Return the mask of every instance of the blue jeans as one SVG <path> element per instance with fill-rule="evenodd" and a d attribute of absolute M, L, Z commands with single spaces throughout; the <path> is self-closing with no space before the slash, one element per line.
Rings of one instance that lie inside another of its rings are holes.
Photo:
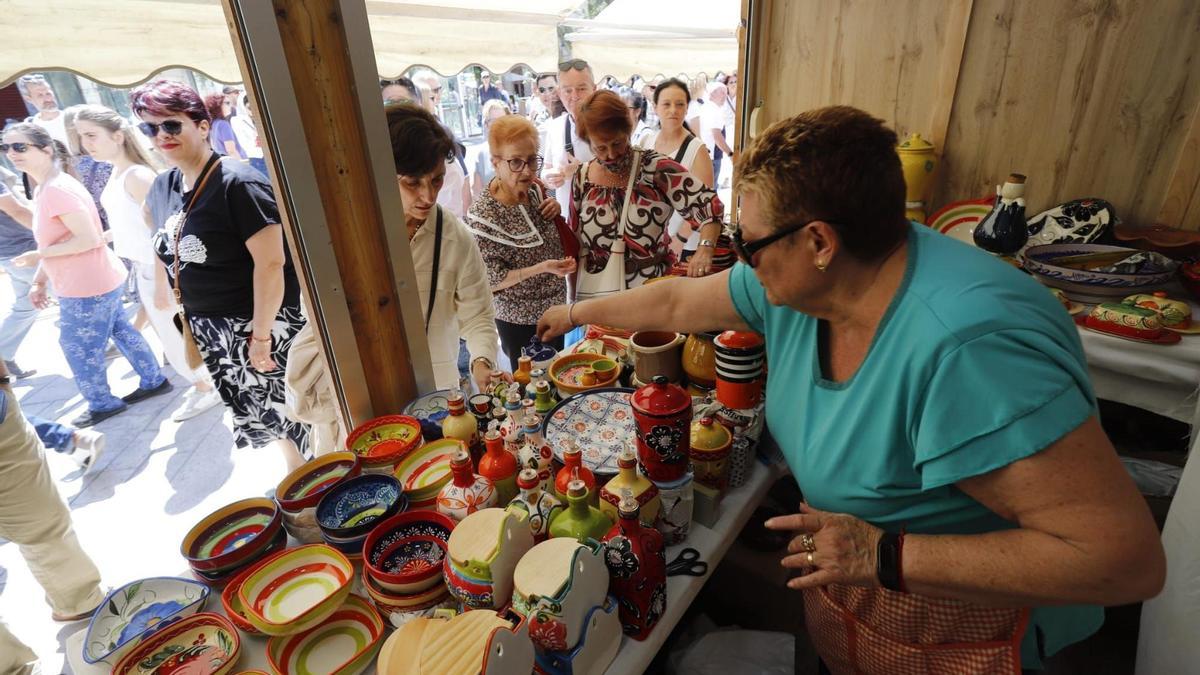
<path fill-rule="evenodd" d="M 37 435 L 45 446 L 59 453 L 68 453 L 74 451 L 74 429 L 50 420 L 27 414 L 26 418 L 35 428 Z"/>
<path fill-rule="evenodd" d="M 14 301 L 8 314 L 0 325 L 0 357 L 7 361 L 13 360 L 21 343 L 32 327 L 37 317 L 39 310 L 33 306 L 28 297 L 29 289 L 37 269 L 28 267 L 23 268 L 14 266 L 12 259 L 1 259 L 0 266 L 8 273 L 14 294 Z"/>
<path fill-rule="evenodd" d="M 251 167 L 259 171 L 266 179 L 269 184 L 270 182 L 270 178 L 266 163 L 264 158 L 249 158 L 249 163 Z"/>
<path fill-rule="evenodd" d="M 99 296 L 79 298 L 60 297 L 60 333 L 59 342 L 80 392 L 87 401 L 89 410 L 93 412 L 104 412 L 123 407 L 124 402 L 112 394 L 107 379 L 105 352 L 110 337 L 140 377 L 139 387 L 145 389 L 155 388 L 165 380 L 155 356 L 144 338 L 129 322 L 124 314 L 121 299 L 124 289 L 123 285 L 110 292 Z"/>

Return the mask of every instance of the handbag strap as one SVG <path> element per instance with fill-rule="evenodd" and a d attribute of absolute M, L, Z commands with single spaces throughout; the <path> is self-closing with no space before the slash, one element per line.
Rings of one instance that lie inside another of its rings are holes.
<path fill-rule="evenodd" d="M 688 133 L 673 159 L 678 163 L 683 164 L 683 162 L 688 150 L 695 138 L 695 137 L 689 134 Z"/>
<path fill-rule="evenodd" d="M 431 285 L 425 319 L 425 328 L 427 334 L 436 300 L 437 287 L 439 276 L 440 260 L 442 243 L 443 225 L 443 213 L 441 205 L 436 205 L 436 219 L 435 236 L 433 260 L 433 266 L 431 274 Z"/>
<path fill-rule="evenodd" d="M 176 230 L 174 238 L 172 270 L 173 284 L 173 290 L 176 302 L 181 308 L 183 305 L 180 284 L 180 261 L 179 248 L 187 218 L 192 208 L 209 179 L 215 171 L 215 167 L 221 156 L 214 152 L 205 165 L 190 198 L 181 211 L 180 222 Z"/>
<path fill-rule="evenodd" d="M 634 153 L 633 164 L 631 168 L 625 195 L 624 203 L 621 216 L 618 227 L 617 239 L 624 244 L 625 233 L 629 210 L 634 197 L 634 185 L 641 166 L 642 151 L 638 148 Z"/>
<path fill-rule="evenodd" d="M 564 148 L 566 153 L 573 156 L 575 153 L 572 138 L 572 131 L 570 114 L 566 116 L 564 128 L 565 128 Z"/>

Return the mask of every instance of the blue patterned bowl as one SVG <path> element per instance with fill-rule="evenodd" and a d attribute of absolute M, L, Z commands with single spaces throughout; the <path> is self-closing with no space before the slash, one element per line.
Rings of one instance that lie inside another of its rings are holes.
<path fill-rule="evenodd" d="M 1123 297 L 1141 292 L 1149 292 L 1170 281 L 1174 277 L 1177 264 L 1159 255 L 1124 247 L 1093 244 L 1065 243 L 1030 247 L 1024 252 L 1023 267 L 1045 285 L 1061 289 L 1070 296 L 1086 300 L 1097 297 Z M 1064 257 L 1077 255 L 1125 252 L 1132 254 L 1142 253 L 1153 259 L 1145 261 L 1138 273 L 1115 273 L 1076 269 L 1056 265 L 1055 261 Z"/>
<path fill-rule="evenodd" d="M 103 664 L 113 667 L 145 637 L 165 626 L 202 610 L 211 592 L 205 584 L 185 578 L 155 577 L 132 582 L 110 592 L 90 620 L 84 639 L 83 658 L 88 664 Z"/>
<path fill-rule="evenodd" d="M 366 572 L 384 589 L 398 593 L 416 593 L 436 585 L 441 579 L 440 575 L 446 552 L 446 545 L 454 525 L 448 517 L 436 512 L 415 511 L 398 515 L 380 524 L 368 537 L 362 550 Z"/>
<path fill-rule="evenodd" d="M 379 474 L 364 474 L 346 481 L 329 490 L 322 498 L 317 507 L 317 522 L 326 541 L 349 544 L 367 535 L 379 523 L 403 511 L 408 504 L 400 483 L 394 476 Z"/>

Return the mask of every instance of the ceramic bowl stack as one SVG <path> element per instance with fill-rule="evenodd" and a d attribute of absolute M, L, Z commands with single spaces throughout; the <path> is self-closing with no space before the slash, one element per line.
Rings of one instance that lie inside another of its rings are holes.
<path fill-rule="evenodd" d="M 213 586 L 222 586 L 243 569 L 286 546 L 286 533 L 283 528 L 281 512 L 274 500 L 260 497 L 237 501 L 208 515 L 189 531 L 181 545 L 181 553 L 199 579 Z"/>
<path fill-rule="evenodd" d="M 205 584 L 190 579 L 167 577 L 140 579 L 118 588 L 109 593 L 90 620 L 84 639 L 83 658 L 85 663 L 112 668 L 146 636 L 165 624 L 196 614 L 204 608 L 210 592 Z"/>
<path fill-rule="evenodd" d="M 357 595 L 350 595 L 344 604 L 319 626 L 297 634 L 272 638 L 268 641 L 267 653 L 272 669 L 282 675 L 306 675 L 312 673 L 327 675 L 358 675 L 375 659 L 381 645 L 385 627 L 384 621 L 368 601 Z"/>
<path fill-rule="evenodd" d="M 361 558 L 364 541 L 372 530 L 381 522 L 405 510 L 407 501 L 398 479 L 390 475 L 364 474 L 345 481 L 326 492 L 317 505 L 317 520 L 323 539 L 351 559 Z"/>
<path fill-rule="evenodd" d="M 458 450 L 468 450 L 467 445 L 458 439 L 450 438 L 441 438 L 416 448 L 401 459 L 393 474 L 399 481 L 409 501 L 409 510 L 436 510 L 436 499 L 441 490 L 452 478 L 450 463 L 452 457 Z"/>
<path fill-rule="evenodd" d="M 241 643 L 237 631 L 232 624 L 219 614 L 209 613 L 198 613 L 180 620 L 149 635 L 123 657 L 112 670 L 113 675 L 144 675 L 174 673 L 204 673 L 210 675 L 224 675 L 233 672 L 241 653 Z"/>
<path fill-rule="evenodd" d="M 245 617 L 259 632 L 271 636 L 294 635 L 318 626 L 331 616 L 345 602 L 353 583 L 354 569 L 349 560 L 337 550 L 325 544 L 314 544 L 291 549 L 278 553 L 247 576 L 238 591 L 237 597 L 245 611 Z"/>
<path fill-rule="evenodd" d="M 437 512 L 416 511 L 397 515 L 378 525 L 367 538 L 363 551 L 363 585 L 374 604 L 386 615 L 423 613 L 446 602 L 450 598 L 442 574 L 448 541 L 455 524 L 449 518 Z"/>
<path fill-rule="evenodd" d="M 387 415 L 370 420 L 360 425 L 351 432 L 345 441 L 348 450 L 359 456 L 364 473 L 392 474 L 400 460 L 423 443 L 421 423 L 417 418 L 405 415 Z"/>
<path fill-rule="evenodd" d="M 332 453 L 313 459 L 289 474 L 276 488 L 275 498 L 281 509 L 285 529 L 294 538 L 303 543 L 318 543 L 322 541 L 321 532 L 316 519 L 316 507 L 324 493 L 333 487 L 360 474 L 361 467 L 358 455 L 348 451 Z"/>

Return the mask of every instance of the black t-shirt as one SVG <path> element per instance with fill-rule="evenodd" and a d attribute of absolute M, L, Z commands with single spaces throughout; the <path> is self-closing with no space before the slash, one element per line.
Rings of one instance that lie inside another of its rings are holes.
<path fill-rule="evenodd" d="M 180 287 L 186 312 L 193 316 L 252 317 L 254 304 L 253 285 L 254 262 L 245 242 L 266 226 L 281 223 L 272 188 L 256 170 L 234 159 L 224 158 L 212 169 L 214 173 L 195 200 L 186 219 L 179 244 L 180 258 Z M 179 169 L 173 169 L 156 177 L 146 199 L 158 231 L 154 236 L 155 252 L 167 267 L 168 276 L 173 278 L 175 232 L 184 203 L 192 197 L 191 191 L 182 193 L 182 174 Z M 284 293 L 283 306 L 299 306 L 299 285 L 285 240 Z"/>

